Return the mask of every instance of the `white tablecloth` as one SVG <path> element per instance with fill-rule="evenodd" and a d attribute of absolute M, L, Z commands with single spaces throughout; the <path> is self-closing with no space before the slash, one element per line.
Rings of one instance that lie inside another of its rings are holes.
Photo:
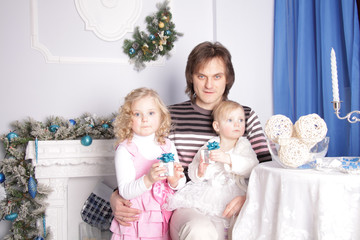
<path fill-rule="evenodd" d="M 334 172 L 330 173 L 313 170 L 306 170 L 286 169 L 282 168 L 275 162 L 266 162 L 254 168 L 250 177 L 247 195 L 247 199 L 236 221 L 233 232 L 233 239 L 236 240 L 266 239 L 287 240 L 297 239 L 302 240 L 330 239 L 339 240 L 343 239 L 360 240 L 360 175 L 353 175 Z"/>

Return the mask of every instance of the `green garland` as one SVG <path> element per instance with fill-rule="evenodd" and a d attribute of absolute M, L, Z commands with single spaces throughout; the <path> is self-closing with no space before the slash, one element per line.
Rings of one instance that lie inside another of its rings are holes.
<path fill-rule="evenodd" d="M 85 112 L 81 117 L 73 119 L 67 119 L 52 116 L 46 119 L 44 123 L 29 118 L 21 122 L 17 121 L 12 124 L 13 131 L 0 137 L 4 145 L 6 155 L 4 160 L 0 162 L 0 173 L 4 178 L 4 185 L 6 196 L 0 203 L 0 220 L 4 219 L 12 222 L 10 233 L 4 239 L 23 239 L 27 240 L 40 239 L 51 239 L 50 229 L 46 227 L 45 217 L 45 212 L 47 205 L 45 201 L 48 195 L 52 190 L 50 186 L 46 186 L 37 183 L 34 173 L 34 168 L 30 160 L 25 158 L 25 152 L 28 141 L 41 140 L 68 140 L 81 139 L 85 136 L 95 139 L 114 139 L 114 133 L 112 124 L 115 114 L 108 117 L 97 117 Z M 36 197 L 32 197 L 33 190 L 30 186 L 31 178 L 35 179 L 36 193 Z M 40 226 L 36 226 L 39 221 L 44 223 Z"/>
<path fill-rule="evenodd" d="M 143 70 L 146 66 L 144 62 L 148 62 L 157 60 L 159 56 L 170 56 L 169 52 L 171 51 L 174 46 L 174 42 L 177 40 L 178 36 L 182 36 L 182 33 L 178 33 L 175 29 L 175 25 L 172 21 L 172 15 L 168 6 L 169 2 L 165 1 L 157 4 L 158 12 L 150 16 L 146 16 L 147 29 L 149 34 L 139 30 L 139 26 L 135 28 L 133 36 L 134 40 L 125 39 L 123 47 L 124 53 L 128 55 L 130 59 L 130 62 L 135 64 L 134 67 L 137 71 Z"/>

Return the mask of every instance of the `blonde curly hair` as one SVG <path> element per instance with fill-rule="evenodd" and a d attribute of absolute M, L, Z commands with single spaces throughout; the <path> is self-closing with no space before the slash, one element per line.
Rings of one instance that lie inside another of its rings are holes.
<path fill-rule="evenodd" d="M 143 87 L 132 90 L 125 98 L 124 104 L 119 108 L 118 114 L 115 119 L 114 124 L 114 132 L 117 139 L 117 145 L 125 140 L 131 141 L 133 137 L 132 122 L 132 111 L 131 107 L 134 102 L 142 98 L 149 96 L 153 98 L 155 102 L 158 106 L 160 110 L 161 116 L 160 125 L 158 129 L 155 133 L 155 137 L 156 141 L 160 144 L 165 144 L 165 139 L 168 135 L 170 130 L 171 124 L 171 119 L 170 114 L 166 106 L 163 102 L 159 96 L 157 92 L 151 89 Z"/>

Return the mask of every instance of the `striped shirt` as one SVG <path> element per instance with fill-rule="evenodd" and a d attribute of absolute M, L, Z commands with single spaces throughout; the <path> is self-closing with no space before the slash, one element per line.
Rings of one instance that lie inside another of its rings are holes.
<path fill-rule="evenodd" d="M 187 173 L 187 166 L 191 163 L 193 158 L 199 149 L 211 138 L 217 135 L 212 127 L 213 119 L 211 115 L 212 111 L 203 109 L 193 103 L 189 100 L 182 103 L 172 105 L 168 107 L 170 112 L 173 125 L 169 137 L 174 143 L 178 153 L 179 159 L 185 170 Z M 257 115 L 250 107 L 243 106 L 245 112 L 246 128 L 244 135 L 250 142 L 252 147 L 257 155 L 259 162 L 263 162 L 272 160 L 268 149 L 265 136 L 261 125 Z"/>

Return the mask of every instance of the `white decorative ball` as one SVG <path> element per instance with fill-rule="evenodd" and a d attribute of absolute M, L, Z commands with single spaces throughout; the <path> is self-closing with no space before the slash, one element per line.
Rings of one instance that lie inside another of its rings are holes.
<path fill-rule="evenodd" d="M 270 140 L 278 144 L 279 138 L 289 138 L 292 136 L 293 132 L 293 124 L 291 120 L 287 117 L 283 115 L 279 114 L 278 115 L 274 115 L 266 122 L 265 127 L 265 133 Z"/>
<path fill-rule="evenodd" d="M 303 141 L 310 148 L 325 138 L 327 133 L 327 126 L 325 121 L 318 115 L 314 113 L 312 114 L 306 115 L 299 118 L 294 125 L 295 135 Z"/>
<path fill-rule="evenodd" d="M 292 168 L 296 168 L 310 161 L 310 150 L 307 145 L 300 140 L 300 139 L 292 137 L 293 138 L 284 139 L 280 139 L 279 158 L 280 161 L 285 165 Z"/>

